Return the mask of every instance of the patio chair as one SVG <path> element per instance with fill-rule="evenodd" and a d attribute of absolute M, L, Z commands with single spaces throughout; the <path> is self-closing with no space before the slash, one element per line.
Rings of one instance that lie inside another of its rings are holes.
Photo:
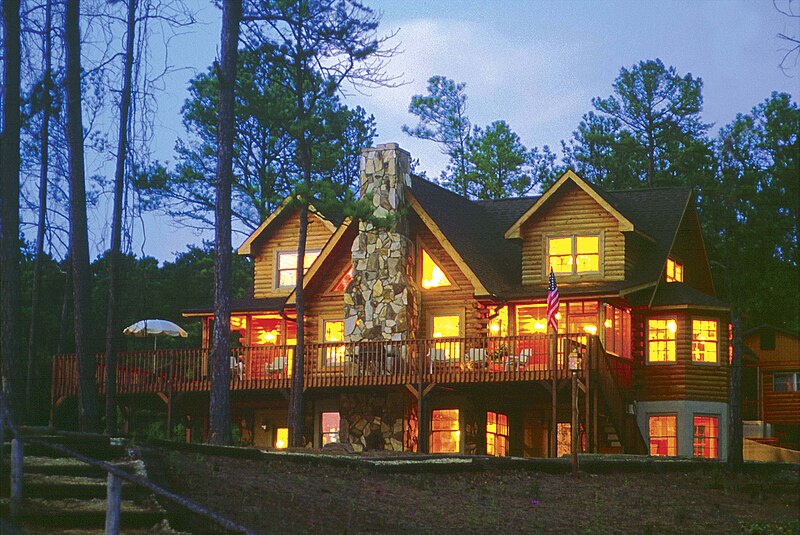
<path fill-rule="evenodd" d="M 231 376 L 234 377 L 234 376 L 238 379 L 242 379 L 244 374 L 244 363 L 237 358 L 232 356 L 230 359 Z"/>
<path fill-rule="evenodd" d="M 280 356 L 274 358 L 271 363 L 267 363 L 268 369 L 268 373 L 270 373 L 273 378 L 279 378 L 283 375 L 288 364 L 288 357 L 284 356 Z"/>
<path fill-rule="evenodd" d="M 428 356 L 430 364 L 430 373 L 433 373 L 434 363 L 438 365 L 444 364 L 447 360 L 446 353 L 444 349 L 431 348 L 428 353 Z"/>
<path fill-rule="evenodd" d="M 523 370 L 527 369 L 531 362 L 533 354 L 533 349 L 529 348 L 521 350 L 518 358 L 517 365 L 517 370 Z"/>
<path fill-rule="evenodd" d="M 472 348 L 467 351 L 464 357 L 465 363 L 469 369 L 477 369 L 485 367 L 487 355 L 486 353 L 486 349 L 482 348 Z"/>

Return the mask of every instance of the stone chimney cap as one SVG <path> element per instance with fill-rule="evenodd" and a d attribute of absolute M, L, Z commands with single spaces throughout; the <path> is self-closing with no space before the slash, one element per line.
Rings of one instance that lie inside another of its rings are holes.
<path fill-rule="evenodd" d="M 388 142 L 390 143 L 379 144 L 375 147 L 370 147 L 362 148 L 361 153 L 366 153 L 382 151 L 389 150 L 398 150 L 410 155 L 410 153 L 400 147 L 399 143 L 395 142 Z"/>

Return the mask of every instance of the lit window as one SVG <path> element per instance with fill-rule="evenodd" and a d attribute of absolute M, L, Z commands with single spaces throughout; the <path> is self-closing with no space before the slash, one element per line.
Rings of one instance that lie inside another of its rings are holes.
<path fill-rule="evenodd" d="M 344 341 L 344 320 L 323 320 L 323 341 L 327 344 Z M 334 346 L 326 346 L 324 350 L 325 357 L 324 362 L 325 366 L 339 365 L 343 364 L 345 359 L 345 345 L 336 345 Z"/>
<path fill-rule="evenodd" d="M 795 372 L 793 373 L 773 373 L 773 392 L 798 392 L 798 377 L 800 373 Z"/>
<path fill-rule="evenodd" d="M 677 456 L 676 415 L 660 415 L 658 416 L 649 416 L 650 455 L 655 456 Z"/>
<path fill-rule="evenodd" d="M 561 422 L 557 424 L 557 457 L 571 454 L 571 423 L 565 423 Z"/>
<path fill-rule="evenodd" d="M 422 249 L 422 287 L 426 289 L 450 286 L 451 283 L 440 267 L 432 259 L 425 249 Z"/>
<path fill-rule="evenodd" d="M 508 322 L 508 306 L 504 306 L 498 310 L 493 318 L 488 321 L 488 336 L 507 336 Z"/>
<path fill-rule="evenodd" d="M 694 424 L 693 449 L 693 453 L 695 457 L 708 458 L 714 459 L 718 457 L 718 417 L 712 416 L 694 416 L 693 420 Z"/>
<path fill-rule="evenodd" d="M 547 331 L 547 326 L 546 305 L 521 305 L 516 307 L 516 317 L 517 333 L 521 335 L 526 335 L 538 333 L 543 333 Z M 559 329 L 562 330 L 563 323 L 559 321 Z"/>
<path fill-rule="evenodd" d="M 676 340 L 677 324 L 674 319 L 648 319 L 648 362 L 676 362 Z"/>
<path fill-rule="evenodd" d="M 556 274 L 571 274 L 599 271 L 599 236 L 574 236 L 570 237 L 548 238 L 548 272 L 551 268 Z"/>
<path fill-rule="evenodd" d="M 666 282 L 683 282 L 683 266 L 679 263 L 668 257 L 666 267 Z"/>
<path fill-rule="evenodd" d="M 323 412 L 321 416 L 322 445 L 337 442 L 339 442 L 340 416 L 339 412 Z"/>
<path fill-rule="evenodd" d="M 353 269 L 352 264 L 342 276 L 337 283 L 333 286 L 332 291 L 334 293 L 343 293 L 347 287 L 353 279 Z"/>
<path fill-rule="evenodd" d="M 288 446 L 288 428 L 285 427 L 281 428 L 275 428 L 275 439 L 273 444 L 276 449 L 286 449 Z"/>
<path fill-rule="evenodd" d="M 508 445 L 509 441 L 508 436 L 509 432 L 507 415 L 491 412 L 487 412 L 486 432 L 487 454 L 495 456 L 504 456 L 508 455 Z"/>
<path fill-rule="evenodd" d="M 441 338 L 446 339 L 458 338 L 461 333 L 460 322 L 461 318 L 460 315 L 436 315 L 432 317 L 432 330 L 431 337 L 437 339 Z M 460 359 L 460 351 L 461 343 L 457 340 L 444 340 L 434 344 L 434 349 L 442 355 L 442 360 L 456 360 Z"/>
<path fill-rule="evenodd" d="M 298 256 L 296 252 L 290 251 L 280 251 L 277 253 L 276 274 L 277 288 L 291 288 L 295 286 L 298 260 Z M 311 250 L 305 252 L 304 259 L 304 273 L 306 273 L 313 262 L 320 255 L 320 250 Z"/>
<path fill-rule="evenodd" d="M 456 409 L 449 409 L 445 410 L 433 410 L 431 418 L 431 453 L 459 453 L 460 446 L 459 411 Z"/>
<path fill-rule="evenodd" d="M 718 324 L 716 320 L 693 320 L 692 337 L 692 358 L 694 362 L 699 362 L 714 363 L 718 362 L 718 335 L 717 328 Z"/>

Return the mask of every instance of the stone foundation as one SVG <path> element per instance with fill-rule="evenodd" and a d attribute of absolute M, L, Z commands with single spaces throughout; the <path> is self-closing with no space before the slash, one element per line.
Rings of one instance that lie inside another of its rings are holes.
<path fill-rule="evenodd" d="M 340 399 L 340 405 L 341 425 L 340 434 L 342 442 L 349 442 L 354 450 L 358 452 L 383 450 L 394 451 L 403 451 L 404 437 L 404 423 L 405 403 L 403 395 L 398 393 L 378 394 L 354 393 L 356 394 L 341 394 Z"/>

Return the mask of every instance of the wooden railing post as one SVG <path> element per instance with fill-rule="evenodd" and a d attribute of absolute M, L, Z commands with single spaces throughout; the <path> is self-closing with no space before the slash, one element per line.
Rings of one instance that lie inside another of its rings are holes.
<path fill-rule="evenodd" d="M 12 518 L 19 517 L 22 513 L 23 487 L 23 476 L 24 448 L 22 440 L 16 437 L 11 440 L 11 460 L 10 483 L 10 514 Z"/>
<path fill-rule="evenodd" d="M 118 535 L 120 528 L 121 505 L 122 489 L 122 479 L 109 471 L 107 478 L 107 507 L 105 521 L 105 535 Z"/>

